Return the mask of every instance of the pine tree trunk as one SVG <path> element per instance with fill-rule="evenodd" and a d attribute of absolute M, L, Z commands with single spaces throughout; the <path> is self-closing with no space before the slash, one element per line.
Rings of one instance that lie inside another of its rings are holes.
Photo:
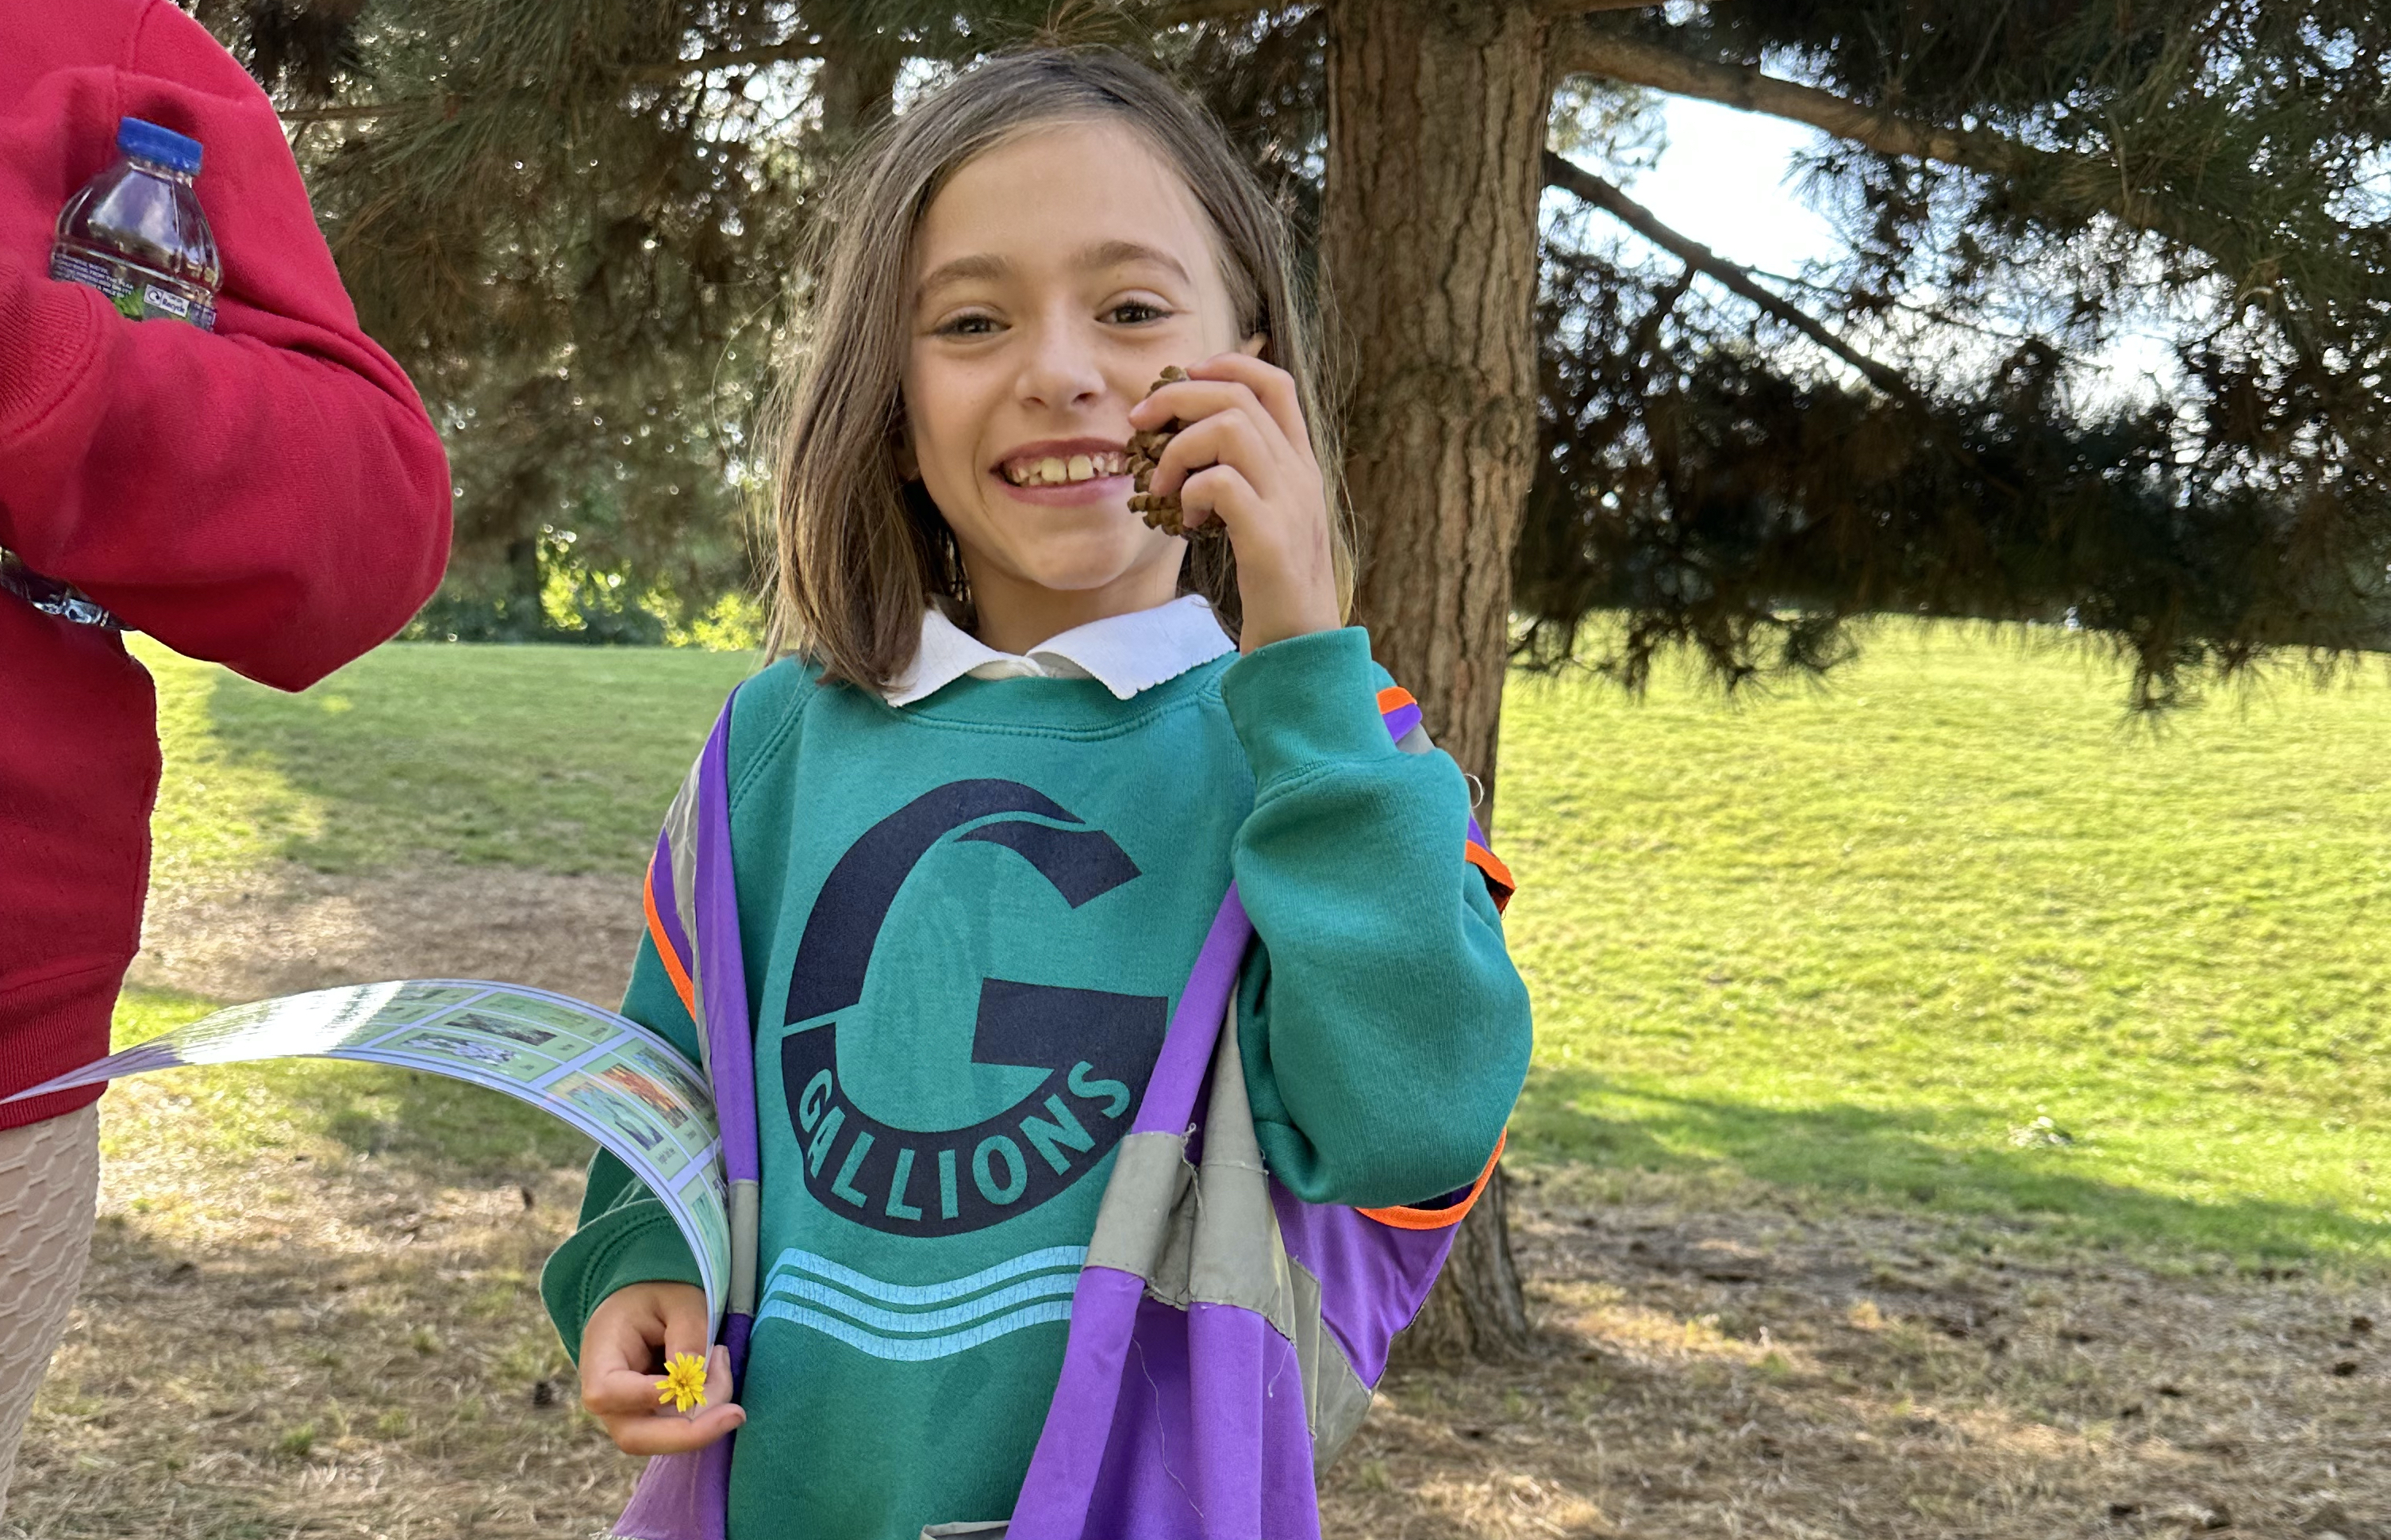
<path fill-rule="evenodd" d="M 869 25 L 860 18 L 841 18 L 837 23 L 821 26 L 822 55 L 815 83 L 823 132 L 836 150 L 847 148 L 892 113 L 895 86 L 906 58 L 903 40 Z"/>
<path fill-rule="evenodd" d="M 1478 816 L 1490 826 L 1500 700 L 1507 654 L 1512 555 L 1534 467 L 1537 386 L 1534 329 L 1542 165 L 1550 100 L 1545 28 L 1526 0 L 1330 0 L 1329 128 L 1322 252 L 1354 380 L 1346 472 L 1364 542 L 1357 606 L 1381 664 L 1419 699 L 1431 735 L 1488 789 Z M 1435 1358 L 1507 1355 L 1525 1347 L 1530 1328 L 1506 1230 L 1500 1176 L 1461 1229 L 1452 1262 L 1407 1340 L 1409 1352 Z"/>

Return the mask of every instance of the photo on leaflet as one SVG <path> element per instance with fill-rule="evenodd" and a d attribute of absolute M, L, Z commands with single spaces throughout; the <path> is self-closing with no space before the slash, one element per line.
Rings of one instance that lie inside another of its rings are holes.
<path fill-rule="evenodd" d="M 485 1075 L 493 1073 L 529 1086 L 558 1068 L 558 1060 L 501 1042 L 491 1042 L 478 1035 L 452 1030 L 443 1027 L 411 1029 L 376 1044 L 376 1052 L 444 1060 L 475 1067 Z"/>
<path fill-rule="evenodd" d="M 559 1098 L 624 1135 L 657 1159 L 658 1167 L 668 1174 L 683 1163 L 677 1156 L 677 1146 L 667 1132 L 643 1118 L 623 1100 L 623 1094 L 617 1088 L 578 1072 L 559 1082 L 552 1090 Z"/>
<path fill-rule="evenodd" d="M 669 1127 L 677 1130 L 689 1123 L 690 1114 L 684 1105 L 654 1079 L 627 1064 L 616 1064 L 596 1073 L 597 1079 L 636 1098 L 649 1107 Z"/>
<path fill-rule="evenodd" d="M 485 1014 L 480 1011 L 460 1011 L 445 1017 L 439 1025 L 449 1028 L 467 1029 L 502 1038 L 532 1047 L 540 1047 L 554 1041 L 558 1033 Z"/>

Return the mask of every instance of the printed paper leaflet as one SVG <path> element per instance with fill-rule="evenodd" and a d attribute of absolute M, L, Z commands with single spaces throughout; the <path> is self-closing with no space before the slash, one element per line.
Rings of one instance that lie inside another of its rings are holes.
<path fill-rule="evenodd" d="M 704 1076 L 659 1036 L 622 1016 L 565 996 L 516 986 L 468 980 L 407 980 L 324 990 L 231 1007 L 6 1098 L 10 1102 L 168 1068 L 299 1056 L 360 1060 L 420 1069 L 502 1092 L 566 1121 L 620 1158 L 666 1204 L 697 1258 L 713 1319 L 721 1320 L 730 1249 L 727 1204 L 716 1120 Z"/>

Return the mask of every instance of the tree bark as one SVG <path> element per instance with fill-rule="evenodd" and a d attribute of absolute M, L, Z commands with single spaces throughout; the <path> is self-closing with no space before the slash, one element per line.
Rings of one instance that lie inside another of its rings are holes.
<path fill-rule="evenodd" d="M 821 26 L 820 68 L 815 81 L 823 131 L 834 149 L 847 149 L 892 113 L 895 86 L 905 61 L 905 45 L 901 38 L 870 25 L 868 19 L 834 13 L 834 19 Z"/>
<path fill-rule="evenodd" d="M 1330 0 L 1327 75 L 1329 129 L 1321 248 L 1354 380 L 1346 473 L 1364 547 L 1356 605 L 1380 663 L 1418 699 L 1432 737 L 1487 789 L 1478 817 L 1491 827 L 1501 692 L 1507 656 L 1512 555 L 1535 465 L 1539 207 L 1549 106 L 1548 21 L 1533 0 Z M 1413 1352 L 1439 1358 L 1506 1355 L 1526 1346 L 1529 1323 L 1504 1228 L 1505 1201 L 1499 1174 L 1459 1233 L 1453 1260 L 1409 1338 Z"/>
<path fill-rule="evenodd" d="M 1506 1185 L 1499 1169 L 1473 1210 L 1455 1231 L 1455 1243 L 1441 1276 L 1417 1317 L 1397 1340 L 1393 1354 L 1402 1362 L 1449 1366 L 1473 1360 L 1502 1361 L 1523 1356 L 1532 1337 L 1519 1274 L 1508 1242 Z"/>

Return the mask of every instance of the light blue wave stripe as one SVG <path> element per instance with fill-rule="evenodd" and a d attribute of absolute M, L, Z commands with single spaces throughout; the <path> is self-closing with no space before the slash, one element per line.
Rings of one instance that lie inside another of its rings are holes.
<path fill-rule="evenodd" d="M 772 1268 L 767 1281 L 768 1291 L 785 1274 L 810 1275 L 885 1304 L 909 1305 L 938 1303 L 976 1292 L 1020 1275 L 1053 1268 L 1078 1268 L 1085 1262 L 1086 1246 L 1052 1248 L 1021 1255 L 967 1276 L 937 1284 L 907 1287 L 877 1279 L 814 1253 L 795 1249 L 784 1250 Z"/>
<path fill-rule="evenodd" d="M 843 1321 L 782 1301 L 766 1303 L 758 1314 L 757 1323 L 779 1318 L 810 1328 L 878 1359 L 899 1362 L 924 1362 L 954 1355 L 1025 1327 L 1070 1319 L 1073 1302 L 1066 1299 L 1031 1306 L 962 1332 L 936 1338 L 891 1339 L 873 1334 Z"/>
<path fill-rule="evenodd" d="M 1076 1288 L 1077 1275 L 1057 1273 L 1038 1277 L 947 1309 L 907 1312 L 889 1311 L 856 1301 L 851 1295 L 809 1280 L 778 1280 L 768 1289 L 767 1300 L 785 1297 L 800 1300 L 833 1310 L 868 1328 L 908 1333 L 940 1332 L 982 1321 L 1028 1301 L 1073 1294 Z"/>

